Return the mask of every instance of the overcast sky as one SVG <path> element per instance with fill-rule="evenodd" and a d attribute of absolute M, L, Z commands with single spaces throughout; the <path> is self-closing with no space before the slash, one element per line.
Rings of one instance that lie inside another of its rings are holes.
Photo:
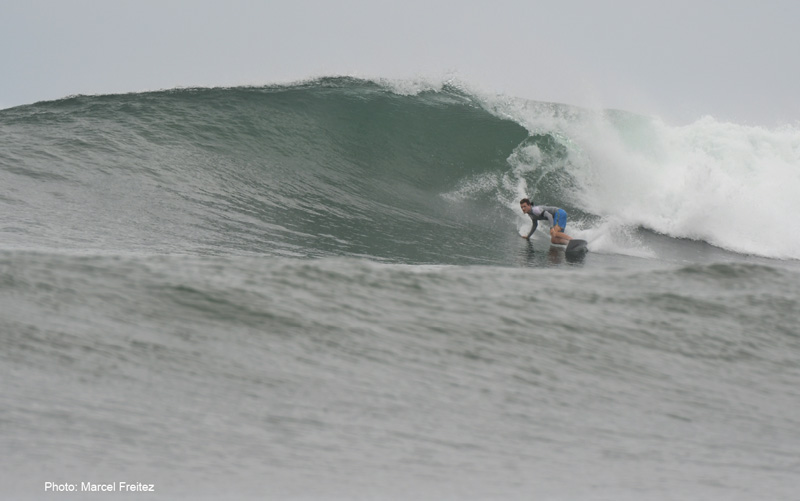
<path fill-rule="evenodd" d="M 329 75 L 414 79 L 423 76 L 438 81 L 450 74 L 482 91 L 585 106 L 612 108 L 657 115 L 672 123 L 685 123 L 708 114 L 735 123 L 772 125 L 800 123 L 800 1 L 792 0 L 658 0 L 562 0 L 543 2 L 534 0 L 462 1 L 417 0 L 389 1 L 335 0 L 319 1 L 169 0 L 0 0 L 0 108 L 77 94 L 116 93 L 189 86 L 259 85 Z"/>

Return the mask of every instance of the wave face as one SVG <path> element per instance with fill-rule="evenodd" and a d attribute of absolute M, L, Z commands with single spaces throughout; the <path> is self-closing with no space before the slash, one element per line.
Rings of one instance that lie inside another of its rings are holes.
<path fill-rule="evenodd" d="M 193 89 L 110 96 L 80 96 L 0 111 L 0 451 L 0 482 L 9 499 L 44 499 L 43 483 L 126 482 L 155 483 L 154 499 L 366 499 L 796 500 L 799 435 L 800 269 L 796 221 L 798 133 L 792 128 L 770 131 L 703 120 L 682 128 L 622 112 L 592 112 L 568 106 L 485 96 L 450 85 L 410 85 L 339 78 L 263 88 Z M 540 231 L 531 243 L 518 238 L 527 227 L 517 204 L 522 195 L 569 211 L 568 232 L 589 239 L 591 253 L 571 260 Z"/>
<path fill-rule="evenodd" d="M 791 128 L 771 131 L 703 120 L 685 127 L 669 127 L 660 121 L 620 112 L 588 112 L 561 105 L 482 97 L 448 85 L 410 91 L 391 85 L 347 78 L 329 78 L 293 85 L 256 88 L 192 89 L 109 96 L 79 96 L 0 111 L 4 146 L 0 150 L 1 202 L 6 220 L 3 243 L 6 247 L 217 254 L 250 253 L 296 256 L 359 256 L 404 263 L 513 263 L 516 227 L 525 228 L 516 203 L 521 196 L 532 196 L 535 202 L 561 206 L 569 211 L 572 232 L 593 242 L 593 251 L 651 256 L 659 252 L 636 235 L 644 230 L 670 237 L 700 241 L 734 252 L 781 258 L 800 259 L 800 234 L 793 216 L 800 210 L 795 193 L 800 192 L 800 131 Z"/>
<path fill-rule="evenodd" d="M 467 259 L 491 258 L 493 252 L 481 249 L 480 241 L 494 234 L 491 228 L 479 226 L 487 214 L 453 205 L 439 195 L 469 176 L 506 169 L 506 158 L 527 135 L 520 125 L 498 118 L 474 104 L 468 96 L 447 90 L 405 97 L 370 82 L 336 79 L 286 87 L 184 90 L 131 95 L 72 98 L 3 112 L 4 131 L 13 141 L 3 158 L 4 203 L 28 214 L 28 223 L 40 229 L 33 234 L 21 228 L 15 244 L 167 252 L 232 253 L 249 252 L 297 256 L 354 255 L 397 261 L 447 261 L 448 249 L 464 246 Z"/>

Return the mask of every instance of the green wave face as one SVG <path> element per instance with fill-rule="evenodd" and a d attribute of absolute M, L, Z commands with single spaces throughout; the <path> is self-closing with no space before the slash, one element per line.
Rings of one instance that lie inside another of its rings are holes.
<path fill-rule="evenodd" d="M 618 111 L 588 111 L 564 105 L 478 96 L 449 85 L 408 94 L 385 84 L 349 78 L 327 78 L 293 85 L 179 90 L 104 96 L 78 96 L 0 111 L 0 210 L 6 219 L 2 239 L 5 248 L 56 248 L 118 252 L 282 255 L 299 257 L 354 256 L 389 262 L 448 264 L 514 264 L 521 258 L 518 233 L 527 231 L 517 201 L 525 195 L 540 204 L 563 207 L 569 214 L 569 232 L 590 242 L 592 251 L 652 258 L 673 250 L 680 256 L 696 253 L 685 242 L 694 241 L 741 254 L 797 259 L 798 233 L 789 230 L 796 212 L 798 131 L 790 128 L 773 131 L 703 120 L 685 127 L 671 127 L 656 119 Z M 536 242 L 546 250 L 548 237 L 542 232 Z"/>
<path fill-rule="evenodd" d="M 372 82 L 349 79 L 325 79 L 298 85 L 257 88 L 198 89 L 93 97 L 80 96 L 7 110 L 0 115 L 9 145 L 2 154 L 3 176 L 12 188 L 3 193 L 9 204 L 26 206 L 28 218 L 45 229 L 44 233 L 19 238 L 19 246 L 57 241 L 59 246 L 218 253 L 247 252 L 309 256 L 324 255 L 361 255 L 398 262 L 453 262 L 457 260 L 492 261 L 497 257 L 490 244 L 500 234 L 513 233 L 513 220 L 491 197 L 456 203 L 444 196 L 471 178 L 509 172 L 508 157 L 529 137 L 525 129 L 513 121 L 500 119 L 478 106 L 470 96 L 453 88 L 402 96 Z M 31 183 L 45 186 L 31 197 Z M 508 220 L 498 229 L 497 220 L 502 214 Z"/>

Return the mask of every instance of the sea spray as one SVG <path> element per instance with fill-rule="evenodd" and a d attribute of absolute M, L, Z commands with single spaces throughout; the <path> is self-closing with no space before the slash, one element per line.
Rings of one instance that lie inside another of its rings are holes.
<path fill-rule="evenodd" d="M 618 111 L 585 110 L 520 100 L 499 102 L 488 100 L 486 107 L 501 116 L 511 117 L 535 135 L 543 131 L 563 147 L 564 156 L 544 162 L 537 158 L 531 161 L 532 172 L 520 176 L 521 187 L 532 177 L 536 180 L 534 187 L 541 186 L 544 175 L 556 167 L 565 171 L 560 179 L 569 185 L 570 192 L 549 198 L 564 202 L 573 201 L 583 212 L 632 228 L 645 228 L 671 237 L 703 241 L 734 252 L 777 258 L 800 259 L 800 224 L 797 220 L 800 204 L 795 194 L 800 192 L 800 129 L 789 125 L 772 129 L 721 122 L 707 116 L 686 126 L 671 126 L 656 117 L 645 117 Z M 510 159 L 511 164 L 520 163 L 517 156 Z M 526 172 L 516 165 L 515 172 Z M 551 186 L 545 193 L 554 193 Z"/>

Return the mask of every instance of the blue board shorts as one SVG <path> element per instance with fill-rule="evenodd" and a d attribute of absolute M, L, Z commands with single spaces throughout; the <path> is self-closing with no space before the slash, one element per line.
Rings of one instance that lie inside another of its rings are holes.
<path fill-rule="evenodd" d="M 561 227 L 562 230 L 564 230 L 566 226 L 567 222 L 567 213 L 562 209 L 558 209 L 554 216 L 554 224 Z"/>

